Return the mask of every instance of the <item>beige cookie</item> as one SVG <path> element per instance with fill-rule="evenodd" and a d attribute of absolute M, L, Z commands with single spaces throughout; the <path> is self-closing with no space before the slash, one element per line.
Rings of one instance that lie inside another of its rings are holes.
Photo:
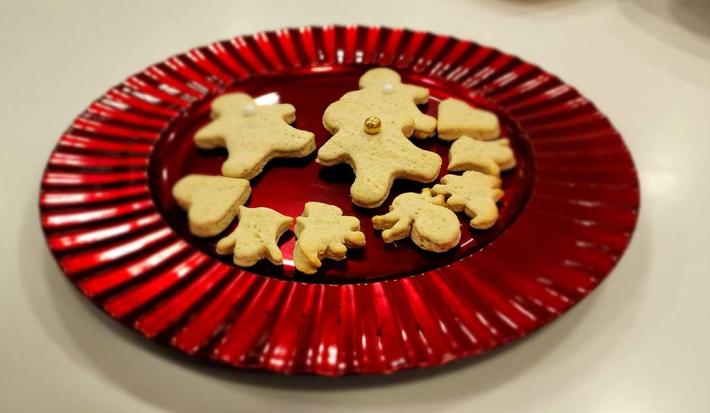
<path fill-rule="evenodd" d="M 441 183 L 434 186 L 431 191 L 436 194 L 442 194 L 448 197 L 446 204 L 452 210 L 457 212 L 464 211 L 466 215 L 472 218 L 470 222 L 471 227 L 478 229 L 487 229 L 494 225 L 498 218 L 498 209 L 496 203 L 504 194 L 500 187 L 501 182 L 499 178 L 474 171 L 467 171 L 460 175 L 446 175 L 440 181 Z"/>
<path fill-rule="evenodd" d="M 475 139 L 484 140 L 491 140 L 500 137 L 500 127 L 498 118 L 494 113 L 484 110 L 474 108 L 470 106 L 465 102 L 457 99 L 449 98 L 440 103 L 438 107 L 438 117 L 437 122 L 438 138 L 445 140 L 455 140 L 464 135 Z"/>
<path fill-rule="evenodd" d="M 401 83 L 401 76 L 394 70 L 387 68 L 376 68 L 368 71 L 360 78 L 359 85 L 361 90 L 349 93 L 343 96 L 341 100 L 355 99 L 367 105 L 370 113 L 377 116 L 382 116 L 387 113 L 403 117 L 411 117 L 414 123 L 411 131 L 404 131 L 407 138 L 413 134 L 415 138 L 426 138 L 435 135 L 437 122 L 436 118 L 423 114 L 416 105 L 427 103 L 429 96 L 429 90 L 423 87 Z M 330 127 L 326 123 L 326 128 Z"/>
<path fill-rule="evenodd" d="M 342 215 L 342 210 L 334 206 L 317 202 L 307 202 L 301 216 L 296 218 L 295 232 L 297 239 L 294 249 L 294 262 L 297 269 L 305 274 L 314 274 L 321 265 L 321 259 L 326 258 L 340 261 L 346 257 L 347 248 L 356 248 L 365 246 L 365 235 L 359 231 L 361 222 L 355 217 Z"/>
<path fill-rule="evenodd" d="M 230 234 L 217 243 L 216 249 L 219 254 L 234 254 L 234 261 L 237 266 L 248 267 L 254 265 L 260 260 L 265 258 L 276 265 L 282 265 L 283 257 L 277 244 L 278 240 L 293 222 L 292 218 L 281 214 L 271 209 L 262 207 L 250 208 L 239 206 L 239 222 L 237 228 Z"/>
<path fill-rule="evenodd" d="M 226 176 L 250 179 L 258 175 L 269 160 L 279 157 L 295 158 L 307 156 L 315 150 L 315 139 L 313 133 L 297 129 L 288 124 L 295 122 L 295 108 L 289 104 L 279 104 L 263 106 L 257 105 L 249 95 L 242 93 L 233 93 L 220 96 L 212 102 L 211 113 L 213 120 L 195 133 L 195 143 L 199 148 L 208 149 L 219 147 L 227 147 L 228 157 L 222 166 L 222 174 Z"/>
<path fill-rule="evenodd" d="M 237 214 L 239 206 L 243 205 L 249 197 L 251 192 L 249 181 L 244 179 L 194 174 L 183 177 L 173 187 L 173 196 L 180 207 L 188 211 L 189 228 L 191 233 L 199 237 L 210 237 L 218 234 L 227 228 Z"/>
<path fill-rule="evenodd" d="M 501 171 L 512 169 L 515 165 L 515 158 L 508 139 L 500 139 L 492 141 L 482 141 L 465 136 L 462 136 L 453 143 L 450 149 L 448 171 L 457 171 L 476 170 L 494 176 L 499 176 Z"/>
<path fill-rule="evenodd" d="M 324 123 L 334 134 L 318 151 L 317 162 L 324 165 L 347 163 L 353 168 L 356 177 L 351 189 L 352 202 L 361 207 L 372 208 L 380 206 L 388 196 L 394 179 L 401 178 L 425 183 L 432 182 L 438 175 L 442 161 L 436 153 L 420 149 L 406 137 L 405 132 L 413 127 L 413 118 L 389 113 L 379 114 L 373 113 L 368 103 L 353 99 L 336 101 L 329 106 L 324 115 Z"/>
<path fill-rule="evenodd" d="M 384 229 L 382 236 L 385 242 L 390 243 L 410 236 L 414 243 L 423 250 L 438 252 L 444 252 L 456 246 L 459 242 L 461 235 L 459 220 L 453 212 L 445 207 L 444 195 L 433 195 L 429 189 L 423 189 L 421 193 L 403 193 L 396 197 L 390 207 L 390 212 L 384 215 L 374 216 L 372 219 L 375 229 Z"/>

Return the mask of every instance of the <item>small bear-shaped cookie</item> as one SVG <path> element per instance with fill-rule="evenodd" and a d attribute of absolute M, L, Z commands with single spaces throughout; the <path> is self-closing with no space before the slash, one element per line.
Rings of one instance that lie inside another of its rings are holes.
<path fill-rule="evenodd" d="M 265 258 L 275 265 L 282 265 L 283 257 L 277 243 L 278 239 L 287 231 L 293 221 L 291 217 L 283 215 L 271 209 L 262 207 L 252 208 L 239 206 L 239 222 L 237 228 L 227 236 L 218 241 L 216 249 L 219 254 L 234 254 L 234 261 L 237 266 L 248 267 L 254 265 L 261 259 Z"/>
<path fill-rule="evenodd" d="M 466 136 L 462 136 L 453 143 L 450 149 L 448 171 L 457 171 L 476 170 L 494 176 L 499 176 L 501 171 L 512 169 L 515 165 L 515 158 L 508 139 L 500 139 L 492 141 L 481 141 Z"/>
<path fill-rule="evenodd" d="M 500 137 L 500 127 L 498 117 L 493 113 L 485 110 L 472 108 L 466 102 L 452 98 L 448 98 L 441 102 L 438 107 L 438 117 L 437 122 L 438 138 L 445 140 L 455 140 L 464 135 L 475 139 L 484 140 L 491 140 Z"/>
<path fill-rule="evenodd" d="M 360 222 L 355 216 L 342 216 L 342 210 L 335 206 L 317 202 L 307 202 L 302 215 L 296 218 L 295 232 L 297 239 L 294 249 L 294 262 L 296 269 L 307 274 L 313 274 L 322 266 L 321 259 L 326 258 L 337 260 L 343 260 L 346 256 L 347 248 L 356 248 L 365 246 L 365 236 L 360 230 Z"/>
<path fill-rule="evenodd" d="M 475 171 L 466 171 L 461 176 L 451 174 L 444 176 L 437 185 L 432 188 L 433 193 L 447 196 L 446 205 L 452 210 L 456 212 L 464 211 L 467 216 L 471 217 L 470 226 L 476 229 L 487 229 L 494 225 L 498 218 L 498 209 L 496 203 L 505 193 L 500 189 L 501 181 L 498 177 L 488 175 Z"/>
<path fill-rule="evenodd" d="M 220 96 L 212 102 L 211 111 L 212 121 L 196 132 L 194 139 L 197 146 L 203 149 L 210 149 L 218 147 L 227 147 L 228 157 L 221 167 L 223 176 L 251 179 L 259 174 L 269 160 L 279 157 L 297 158 L 306 156 L 315 150 L 315 138 L 313 133 L 289 126 L 295 121 L 295 107 L 289 104 L 279 104 L 263 106 L 257 105 L 251 97 L 244 93 L 233 93 Z"/>
<path fill-rule="evenodd" d="M 327 109 L 323 118 L 324 122 L 334 134 L 318 151 L 317 162 L 325 166 L 347 163 L 353 168 L 356 177 L 351 189 L 351 197 L 354 204 L 367 208 L 376 208 L 384 202 L 388 195 L 394 179 L 401 178 L 425 183 L 432 182 L 438 175 L 441 165 L 441 158 L 435 153 L 418 148 L 407 138 L 404 132 L 413 128 L 413 121 L 411 117 L 385 112 L 379 114 L 373 113 L 368 103 L 350 99 L 333 102 Z"/>
<path fill-rule="evenodd" d="M 381 116 L 388 113 L 411 117 L 414 122 L 412 132 L 404 131 L 408 138 L 413 133 L 414 137 L 420 139 L 429 137 L 435 134 L 437 122 L 436 118 L 422 113 L 416 105 L 427 103 L 429 96 L 429 90 L 424 87 L 402 83 L 400 75 L 392 69 L 381 67 L 369 70 L 360 77 L 359 84 L 361 90 L 345 94 L 340 100 L 356 99 L 362 102 L 366 102 L 371 113 L 376 116 Z"/>
<path fill-rule="evenodd" d="M 244 179 L 194 174 L 183 177 L 173 187 L 173 196 L 180 207 L 188 211 L 189 229 L 192 234 L 199 237 L 210 237 L 218 234 L 227 228 L 237 214 L 239 206 L 243 205 L 249 197 L 251 192 L 249 181 Z"/>
<path fill-rule="evenodd" d="M 372 219 L 375 229 L 384 229 L 381 235 L 387 244 L 410 236 L 414 243 L 423 250 L 435 252 L 444 252 L 456 246 L 459 242 L 461 235 L 459 220 L 453 212 L 445 207 L 444 195 L 432 195 L 431 190 L 424 188 L 421 193 L 402 193 L 394 199 L 387 214 L 375 216 Z"/>

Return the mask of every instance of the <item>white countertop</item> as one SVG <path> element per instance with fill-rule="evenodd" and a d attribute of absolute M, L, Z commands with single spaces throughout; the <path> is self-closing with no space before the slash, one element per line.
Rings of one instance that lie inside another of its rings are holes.
<path fill-rule="evenodd" d="M 247 411 L 251 412 L 388 411 L 429 412 L 709 412 L 710 322 L 710 191 L 710 0 L 431 0 L 375 1 L 159 1 L 145 2 L 0 0 L 0 122 L 4 147 L 0 151 L 1 222 L 0 269 L 0 411 L 195 412 Z M 38 221 L 37 194 L 43 165 L 61 132 L 90 101 L 128 75 L 174 53 L 221 38 L 263 30 L 308 24 L 363 23 L 424 29 L 477 40 L 539 64 L 577 87 L 609 116 L 629 144 L 642 180 L 642 207 L 637 231 L 625 256 L 607 281 L 580 305 L 542 331 L 503 350 L 451 367 L 404 373 L 386 378 L 351 378 L 332 380 L 309 377 L 288 378 L 210 368 L 172 356 L 107 319 L 77 294 L 56 267 L 45 246 Z"/>

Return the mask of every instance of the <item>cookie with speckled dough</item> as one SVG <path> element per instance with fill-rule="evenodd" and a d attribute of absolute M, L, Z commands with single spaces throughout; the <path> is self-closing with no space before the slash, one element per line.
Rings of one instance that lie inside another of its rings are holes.
<path fill-rule="evenodd" d="M 290 217 L 271 209 L 262 207 L 251 208 L 239 206 L 239 222 L 237 228 L 227 236 L 218 241 L 216 248 L 217 253 L 225 255 L 233 253 L 235 264 L 242 267 L 249 267 L 255 264 L 260 260 L 265 258 L 275 265 L 283 265 L 283 256 L 277 244 L 278 239 L 288 230 L 294 220 Z"/>
<path fill-rule="evenodd" d="M 404 114 L 385 111 L 375 112 L 367 100 L 349 99 L 341 99 L 331 104 L 324 113 L 323 122 L 334 135 L 319 149 L 316 162 L 328 166 L 343 163 L 349 164 L 355 172 L 355 180 L 351 188 L 351 198 L 354 204 L 367 208 L 376 208 L 384 202 L 388 195 L 394 180 L 400 178 L 426 183 L 434 181 L 438 175 L 442 161 L 436 153 L 419 148 L 408 139 L 406 134 L 414 129 L 414 119 Z"/>
<path fill-rule="evenodd" d="M 233 93 L 220 96 L 212 102 L 211 111 L 212 121 L 195 133 L 194 140 L 197 146 L 202 149 L 211 149 L 224 146 L 228 152 L 228 157 L 221 167 L 222 175 L 230 177 L 252 179 L 260 173 L 269 160 L 280 157 L 293 158 L 305 157 L 315 150 L 315 138 L 312 132 L 297 129 L 289 125 L 295 121 L 295 107 L 289 104 L 257 105 L 251 97 L 244 93 Z"/>
<path fill-rule="evenodd" d="M 369 70 L 360 77 L 359 82 L 360 90 L 348 93 L 341 98 L 341 100 L 355 99 L 368 105 L 369 111 L 375 116 L 380 116 L 386 113 L 398 116 L 411 118 L 413 122 L 411 131 L 405 131 L 405 135 L 421 139 L 433 136 L 436 131 L 437 120 L 433 117 L 422 113 L 417 106 L 428 102 L 429 96 L 429 89 L 419 86 L 402 83 L 400 75 L 392 69 L 381 67 Z"/>
<path fill-rule="evenodd" d="M 450 149 L 448 171 L 457 171 L 476 170 L 494 176 L 499 176 L 501 171 L 505 171 L 514 168 L 516 163 L 514 153 L 510 147 L 510 143 L 508 139 L 501 139 L 490 141 L 481 141 L 466 136 L 462 136 L 453 143 Z"/>
<path fill-rule="evenodd" d="M 216 235 L 223 231 L 232 221 L 238 212 L 238 208 L 246 202 L 251 193 L 250 182 L 244 179 L 215 176 L 192 174 L 182 178 L 173 186 L 172 193 L 174 198 L 179 206 L 188 211 L 189 230 L 192 234 L 199 237 L 208 237 Z"/>
<path fill-rule="evenodd" d="M 360 230 L 360 221 L 354 216 L 343 216 L 342 210 L 335 206 L 317 202 L 307 202 L 302 215 L 296 218 L 295 232 L 297 239 L 294 249 L 294 262 L 296 269 L 307 274 L 314 274 L 322 264 L 321 260 L 325 258 L 336 260 L 344 260 L 348 248 L 357 248 L 365 246 L 365 236 Z"/>
<path fill-rule="evenodd" d="M 391 243 L 409 236 L 418 247 L 424 250 L 435 252 L 443 252 L 451 249 L 458 245 L 461 236 L 460 223 L 454 212 L 445 207 L 444 195 L 433 195 L 429 189 L 423 189 L 421 193 L 408 192 L 398 195 L 392 203 L 387 214 L 372 217 L 374 228 L 383 230 L 382 237 L 386 243 Z"/>
<path fill-rule="evenodd" d="M 500 189 L 501 181 L 498 177 L 488 175 L 475 171 L 467 171 L 460 175 L 449 174 L 440 179 L 440 183 L 431 188 L 433 193 L 447 196 L 446 204 L 451 210 L 457 212 L 464 211 L 467 216 L 471 218 L 470 226 L 477 229 L 487 229 L 494 225 L 498 218 L 498 208 L 496 203 L 505 193 Z"/>
<path fill-rule="evenodd" d="M 458 139 L 464 135 L 479 140 L 491 140 L 500 137 L 500 126 L 498 117 L 492 112 L 471 107 L 466 102 L 453 98 L 449 98 L 439 103 L 437 119 L 437 132 L 440 139 L 449 141 Z"/>

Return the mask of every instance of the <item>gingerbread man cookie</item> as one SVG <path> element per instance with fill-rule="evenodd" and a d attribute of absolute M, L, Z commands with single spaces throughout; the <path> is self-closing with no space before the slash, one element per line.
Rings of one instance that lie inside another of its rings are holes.
<path fill-rule="evenodd" d="M 228 157 L 221 167 L 223 176 L 251 179 L 259 174 L 269 160 L 279 157 L 297 158 L 306 156 L 315 150 L 315 139 L 313 133 L 294 128 L 289 124 L 295 121 L 295 108 L 289 104 L 279 104 L 264 106 L 257 105 L 249 95 L 242 93 L 233 93 L 220 96 L 212 102 L 211 113 L 213 120 L 195 133 L 194 139 L 197 146 L 203 149 L 210 149 L 218 147 L 227 147 Z"/>
<path fill-rule="evenodd" d="M 449 98 L 441 102 L 438 107 L 438 118 L 437 122 L 438 138 L 445 140 L 455 140 L 464 135 L 475 139 L 484 140 L 491 140 L 500 137 L 500 127 L 498 118 L 494 113 L 484 110 L 472 108 L 465 102 L 457 99 Z"/>
<path fill-rule="evenodd" d="M 199 237 L 210 237 L 218 234 L 227 228 L 237 214 L 239 206 L 243 205 L 249 197 L 251 192 L 249 181 L 244 179 L 194 174 L 183 177 L 173 187 L 173 196 L 180 207 L 188 211 L 189 229 L 192 234 Z"/>
<path fill-rule="evenodd" d="M 504 194 L 500 188 L 501 182 L 499 178 L 474 171 L 465 171 L 462 176 L 449 174 L 443 177 L 438 184 L 431 189 L 433 193 L 448 196 L 446 204 L 450 209 L 457 212 L 464 211 L 466 215 L 472 218 L 470 222 L 471 227 L 478 229 L 487 229 L 494 225 L 498 218 L 498 209 L 496 203 Z"/>
<path fill-rule="evenodd" d="M 423 87 L 401 83 L 401 76 L 394 70 L 385 67 L 372 69 L 363 74 L 359 81 L 359 86 L 361 90 L 348 93 L 341 98 L 341 100 L 353 99 L 366 104 L 370 113 L 376 116 L 381 116 L 387 113 L 397 116 L 411 118 L 413 122 L 412 131 L 406 130 L 404 134 L 408 137 L 413 134 L 415 138 L 426 138 L 434 135 L 436 130 L 436 118 L 423 114 L 416 105 L 427 103 L 429 96 L 429 90 Z"/>
<path fill-rule="evenodd" d="M 316 161 L 326 166 L 344 163 L 348 163 L 354 170 L 356 177 L 351 189 L 351 199 L 356 205 L 367 208 L 374 208 L 380 206 L 388 196 L 394 179 L 400 178 L 427 183 L 436 179 L 441 166 L 441 158 L 435 153 L 418 148 L 406 136 L 405 132 L 413 128 L 413 118 L 389 112 L 374 113 L 369 102 L 352 99 L 335 101 L 327 109 L 323 117 L 324 125 L 335 134 L 319 149 Z"/>
<path fill-rule="evenodd" d="M 360 223 L 357 218 L 350 216 L 343 216 L 340 208 L 330 205 L 317 202 L 307 202 L 302 215 L 296 218 L 295 232 L 297 239 L 294 249 L 294 262 L 297 269 L 305 274 L 314 274 L 322 264 L 321 259 L 326 258 L 340 261 L 346 257 L 347 248 L 356 248 L 365 246 L 365 235 L 359 231 Z"/>
<path fill-rule="evenodd" d="M 453 143 L 450 149 L 448 171 L 455 171 L 476 170 L 490 175 L 499 176 L 501 171 L 512 169 L 515 165 L 515 158 L 508 139 L 500 139 L 492 141 L 481 141 L 466 136 L 462 136 Z"/>
<path fill-rule="evenodd" d="M 390 212 L 384 215 L 377 215 L 372 218 L 375 229 L 384 229 L 381 235 L 387 244 L 410 236 L 414 243 L 423 250 L 435 252 L 444 252 L 456 246 L 460 240 L 461 234 L 459 220 L 453 212 L 445 207 L 444 195 L 433 195 L 429 189 L 423 189 L 421 193 L 404 193 L 396 197 L 390 207 Z"/>
<path fill-rule="evenodd" d="M 262 207 L 250 208 L 239 206 L 239 223 L 236 229 L 226 237 L 221 239 L 217 244 L 216 249 L 219 254 L 234 254 L 234 261 L 237 266 L 248 267 L 254 265 L 261 259 L 265 258 L 275 265 L 282 265 L 283 257 L 277 244 L 278 240 L 290 226 L 293 221 L 291 217 L 283 215 L 271 209 Z"/>

